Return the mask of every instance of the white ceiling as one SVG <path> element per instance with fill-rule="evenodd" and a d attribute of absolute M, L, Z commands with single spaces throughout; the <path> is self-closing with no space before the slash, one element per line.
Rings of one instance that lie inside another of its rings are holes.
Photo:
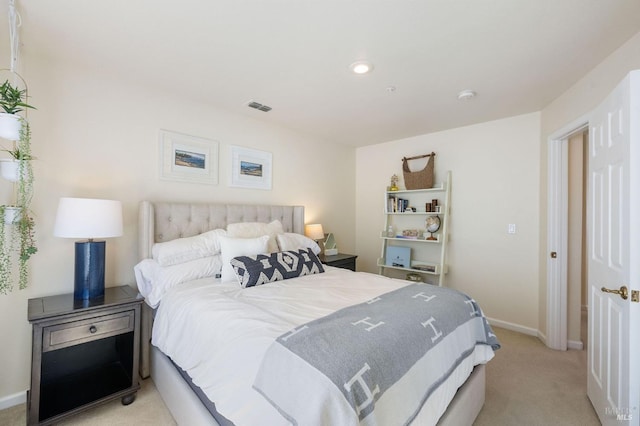
<path fill-rule="evenodd" d="M 362 146 L 540 110 L 640 30 L 640 0 L 178 0 L 15 0 L 24 22 L 20 30 L 23 50 L 102 71 L 234 113 L 255 117 L 333 142 Z M 365 58 L 376 66 L 372 74 L 360 76 L 349 73 L 349 64 Z M 474 89 L 479 95 L 470 102 L 457 101 L 457 93 L 464 89 Z M 266 113 L 247 108 L 249 99 L 271 106 L 273 111 Z M 7 11 L 8 0 L 1 0 Z"/>

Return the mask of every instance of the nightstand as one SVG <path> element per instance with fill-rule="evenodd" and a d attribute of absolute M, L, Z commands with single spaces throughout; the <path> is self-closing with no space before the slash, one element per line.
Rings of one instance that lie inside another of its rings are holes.
<path fill-rule="evenodd" d="M 356 261 L 357 255 L 348 254 L 344 253 L 339 253 L 336 255 L 326 256 L 320 253 L 319 258 L 322 263 L 327 265 L 337 267 L 354 271 L 356 270 Z"/>
<path fill-rule="evenodd" d="M 27 400 L 27 425 L 47 425 L 115 398 L 121 398 L 124 405 L 132 403 L 139 388 L 138 373 L 140 335 L 140 313 L 143 300 L 131 286 L 105 288 L 104 297 L 88 301 L 75 301 L 72 293 L 62 295 L 31 299 L 28 302 L 28 320 L 33 325 L 31 385 Z"/>

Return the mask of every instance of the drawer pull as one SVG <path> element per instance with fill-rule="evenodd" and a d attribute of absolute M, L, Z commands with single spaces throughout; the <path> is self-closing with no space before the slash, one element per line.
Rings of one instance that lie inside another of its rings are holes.
<path fill-rule="evenodd" d="M 94 325 L 92 325 L 89 329 L 90 333 L 93 334 L 97 332 L 97 327 Z"/>

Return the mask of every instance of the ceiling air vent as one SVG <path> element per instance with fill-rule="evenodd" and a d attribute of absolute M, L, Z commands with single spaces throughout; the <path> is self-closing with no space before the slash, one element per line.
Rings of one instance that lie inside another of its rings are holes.
<path fill-rule="evenodd" d="M 267 112 L 271 110 L 272 108 L 268 106 L 254 101 L 250 101 L 247 105 L 252 108 L 265 112 Z"/>

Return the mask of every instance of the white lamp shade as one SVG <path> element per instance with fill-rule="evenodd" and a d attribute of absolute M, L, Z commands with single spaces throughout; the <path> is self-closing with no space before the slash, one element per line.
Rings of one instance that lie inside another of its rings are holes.
<path fill-rule="evenodd" d="M 305 235 L 310 238 L 317 241 L 318 240 L 323 240 L 324 238 L 324 232 L 321 224 L 308 224 L 310 225 L 305 225 Z"/>
<path fill-rule="evenodd" d="M 123 234 L 122 206 L 120 201 L 82 198 L 70 198 L 62 197 L 59 202 L 54 230 L 54 235 L 59 237 L 70 238 L 102 238 L 117 237 Z"/>

